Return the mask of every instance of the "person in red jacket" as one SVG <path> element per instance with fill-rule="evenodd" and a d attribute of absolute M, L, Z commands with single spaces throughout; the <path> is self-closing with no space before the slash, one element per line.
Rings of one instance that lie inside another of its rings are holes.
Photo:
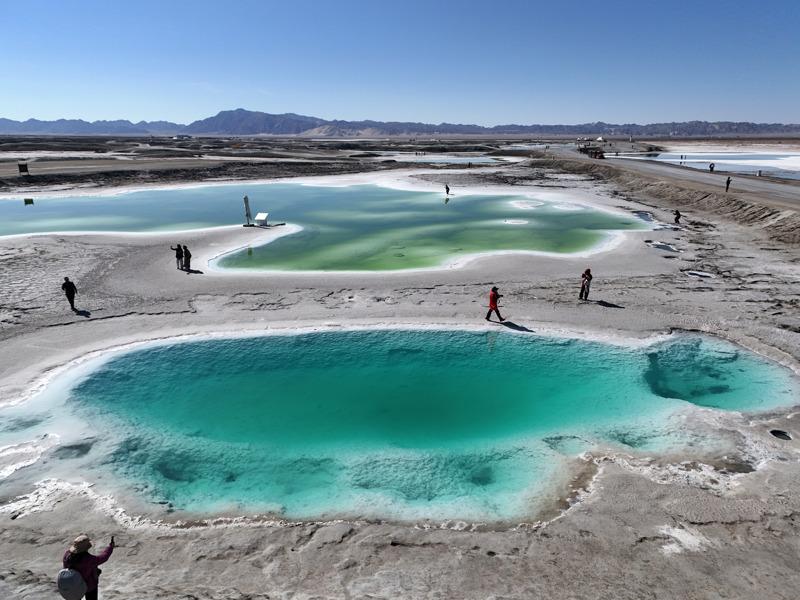
<path fill-rule="evenodd" d="M 78 571 L 86 584 L 87 588 L 84 600 L 98 600 L 99 577 L 102 571 L 97 567 L 109 559 L 115 546 L 114 538 L 112 535 L 110 543 L 100 554 L 96 555 L 89 554 L 88 550 L 93 546 L 90 539 L 87 535 L 83 534 L 76 538 L 63 557 L 63 568 Z"/>
<path fill-rule="evenodd" d="M 489 299 L 489 309 L 486 315 L 486 321 L 490 320 L 491 313 L 494 311 L 501 322 L 505 320 L 500 314 L 497 306 L 498 299 L 503 296 L 498 293 L 498 288 L 495 286 L 491 288 Z"/>

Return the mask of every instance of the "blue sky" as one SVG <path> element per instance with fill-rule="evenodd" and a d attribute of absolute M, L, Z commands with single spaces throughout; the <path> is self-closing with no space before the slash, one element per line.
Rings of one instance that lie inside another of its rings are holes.
<path fill-rule="evenodd" d="M 800 0 L 591 1 L 352 0 L 162 1 L 0 0 L 0 116 L 10 118 L 163 119 L 186 123 L 237 107 L 276 113 L 291 112 L 329 118 L 496 124 L 512 123 L 651 122 L 694 119 L 800 123 Z"/>

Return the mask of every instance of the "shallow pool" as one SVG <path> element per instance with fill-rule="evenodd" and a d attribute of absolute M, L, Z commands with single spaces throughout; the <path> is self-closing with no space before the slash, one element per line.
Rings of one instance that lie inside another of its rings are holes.
<path fill-rule="evenodd" d="M 253 214 L 269 211 L 271 222 L 287 222 L 301 226 L 303 230 L 265 245 L 251 247 L 225 255 L 216 264 L 224 268 L 313 271 L 318 270 L 393 270 L 434 267 L 477 253 L 497 251 L 534 251 L 554 253 L 571 253 L 588 250 L 606 241 L 614 232 L 647 228 L 645 224 L 634 217 L 601 211 L 568 201 L 569 193 L 559 202 L 512 194 L 498 195 L 463 194 L 457 189 L 449 199 L 442 193 L 398 190 L 374 185 L 336 187 L 281 183 L 150 190 L 107 196 L 83 196 L 56 198 L 36 198 L 31 206 L 20 200 L 0 200 L 0 235 L 54 231 L 166 231 L 236 224 L 244 221 L 242 197 L 248 194 Z M 243 244 L 251 235 L 243 236 Z"/>
<path fill-rule="evenodd" d="M 291 189 L 295 203 L 287 220 L 303 225 L 302 231 L 267 244 L 242 250 L 223 256 L 216 264 L 223 268 L 285 270 L 339 270 L 346 271 L 394 270 L 435 267 L 473 254 L 496 251 L 534 251 L 560 254 L 584 251 L 600 244 L 607 239 L 612 231 L 643 229 L 645 224 L 633 217 L 598 211 L 576 204 L 547 202 L 516 195 L 456 194 L 448 200 L 443 193 L 402 191 L 374 186 L 357 186 L 342 188 L 305 187 Z M 270 190 L 275 197 L 280 198 L 281 189 Z"/>
<path fill-rule="evenodd" d="M 102 359 L 64 377 L 29 403 L 1 411 L 0 444 L 10 444 L 55 431 L 63 437 L 37 478 L 51 472 L 101 482 L 105 488 L 124 488 L 151 502 L 170 503 L 176 509 L 205 514 L 273 512 L 292 518 L 347 517 L 510 519 L 530 515 L 536 505 L 553 499 L 568 462 L 584 451 L 603 447 L 634 452 L 658 452 L 714 444 L 686 425 L 703 420 L 703 408 L 743 411 L 763 410 L 796 402 L 797 385 L 788 371 L 730 344 L 690 334 L 645 347 L 626 347 L 596 342 L 493 331 L 358 330 L 164 343 Z"/>
<path fill-rule="evenodd" d="M 480 155 L 459 155 L 437 154 L 416 154 L 409 152 L 404 153 L 385 153 L 382 157 L 404 162 L 413 162 L 429 164 L 460 164 L 467 165 L 471 164 L 480 165 L 495 164 L 504 162 L 504 158 L 500 157 L 496 158 L 490 156 Z"/>

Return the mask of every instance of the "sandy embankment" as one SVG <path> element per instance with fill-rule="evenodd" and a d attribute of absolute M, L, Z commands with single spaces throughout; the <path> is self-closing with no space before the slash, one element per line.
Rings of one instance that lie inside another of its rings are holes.
<path fill-rule="evenodd" d="M 546 526 L 521 525 L 510 529 L 464 523 L 397 524 L 368 522 L 284 523 L 237 522 L 166 528 L 133 519 L 88 490 L 43 485 L 37 495 L 8 504 L 0 516 L 4 552 L 0 589 L 12 598 L 49 598 L 63 542 L 82 529 L 99 536 L 117 533 L 121 546 L 104 570 L 103 581 L 108 598 L 402 597 L 406 598 L 459 597 L 641 598 L 706 597 L 710 588 L 721 596 L 742 597 L 742 590 L 757 589 L 760 597 L 778 597 L 800 586 L 798 551 L 798 443 L 776 440 L 766 432 L 773 426 L 797 433 L 791 412 L 753 417 L 727 415 L 710 427 L 737 441 L 737 452 L 704 465 L 686 461 L 696 457 L 637 457 L 635 452 L 592 457 L 588 465 L 600 468 L 596 478 L 577 471 L 580 503 Z M 796 247 L 768 239 L 784 230 L 744 225 L 701 204 L 692 205 L 685 229 L 630 233 L 619 246 L 590 258 L 508 256 L 480 258 L 454 270 L 383 274 L 189 275 L 176 271 L 168 248 L 172 236 L 43 236 L 0 240 L 0 273 L 10 294 L 1 301 L 4 356 L 0 370 L 0 401 L 19 397 L 49 371 L 86 353 L 133 341 L 180 334 L 261 330 L 299 326 L 375 325 L 471 325 L 481 320 L 487 287 L 495 283 L 503 289 L 506 310 L 514 323 L 537 331 L 560 330 L 626 337 L 652 336 L 677 328 L 706 331 L 727 337 L 796 368 L 800 357 L 800 314 L 796 291 L 800 282 Z M 604 207 L 650 211 L 667 222 L 677 194 L 689 204 L 696 190 L 682 191 L 666 173 L 658 186 L 633 172 L 614 168 L 603 182 L 558 178 L 559 163 L 548 167 L 507 166 L 501 174 L 505 185 L 566 186 Z M 198 258 L 208 257 L 253 235 L 245 228 L 180 234 Z M 79 283 L 79 306 L 92 314 L 82 318 L 69 312 L 57 286 L 63 272 Z M 596 275 L 592 303 L 577 302 L 577 278 L 588 263 Z M 493 174 L 447 173 L 451 187 L 492 184 Z M 674 245 L 679 252 L 665 252 L 645 243 L 646 238 Z M 688 275 L 689 270 L 712 274 L 713 279 Z M 442 174 L 425 176 L 440 186 Z M 743 473 L 743 462 L 761 468 Z"/>
<path fill-rule="evenodd" d="M 640 200 L 649 205 L 665 208 L 678 208 L 689 215 L 693 213 L 722 222 L 731 222 L 750 227 L 754 236 L 760 234 L 766 239 L 771 239 L 797 246 L 800 242 L 800 183 L 796 180 L 773 180 L 735 174 L 730 194 L 724 191 L 727 172 L 709 173 L 694 169 L 649 161 L 603 161 L 588 159 L 568 149 L 563 149 L 549 154 L 535 153 L 534 164 L 598 178 L 614 185 L 620 197 Z"/>

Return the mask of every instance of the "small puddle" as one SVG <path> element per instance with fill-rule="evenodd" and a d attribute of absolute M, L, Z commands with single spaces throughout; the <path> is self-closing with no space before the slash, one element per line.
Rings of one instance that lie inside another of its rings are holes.
<path fill-rule="evenodd" d="M 674 246 L 665 242 L 656 241 L 652 240 L 645 240 L 645 243 L 649 246 L 653 248 L 669 252 L 677 253 L 682 252 Z"/>
<path fill-rule="evenodd" d="M 715 278 L 715 275 L 707 272 L 701 271 L 689 270 L 684 273 L 688 276 L 700 278 Z"/>

